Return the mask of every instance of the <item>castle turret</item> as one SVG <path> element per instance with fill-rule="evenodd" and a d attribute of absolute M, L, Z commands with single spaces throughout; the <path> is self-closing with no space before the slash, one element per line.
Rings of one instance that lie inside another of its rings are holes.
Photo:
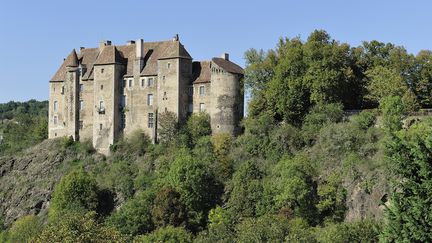
<path fill-rule="evenodd" d="M 64 85 L 64 98 L 65 100 L 64 105 L 65 115 L 65 119 L 64 123 L 66 127 L 66 135 L 72 136 L 75 141 L 79 139 L 78 127 L 79 115 L 79 68 L 78 70 L 79 63 L 76 51 L 74 48 L 65 61 L 66 71 L 66 79 Z"/>

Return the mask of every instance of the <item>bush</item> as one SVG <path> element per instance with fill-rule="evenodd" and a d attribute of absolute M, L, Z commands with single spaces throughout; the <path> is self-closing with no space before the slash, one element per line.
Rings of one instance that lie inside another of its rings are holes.
<path fill-rule="evenodd" d="M 183 229 L 185 228 L 168 226 L 168 227 L 158 229 L 155 231 L 149 234 L 141 236 L 135 238 L 134 242 L 139 243 L 151 243 L 155 242 L 174 243 L 188 243 L 192 242 L 192 234 Z"/>
<path fill-rule="evenodd" d="M 95 179 L 82 168 L 80 168 L 72 171 L 61 179 L 61 180 L 56 186 L 52 196 L 49 214 L 50 218 L 59 216 L 66 211 L 96 211 L 99 205 L 98 196 L 99 189 Z"/>
<path fill-rule="evenodd" d="M 32 215 L 28 215 L 20 218 L 12 224 L 12 225 L 8 233 L 8 240 L 11 242 L 31 242 L 31 239 L 39 234 L 42 229 L 42 221 L 36 216 Z"/>
<path fill-rule="evenodd" d="M 201 112 L 199 113 L 193 113 L 189 118 L 186 125 L 187 126 L 187 130 L 190 135 L 192 144 L 196 144 L 199 138 L 204 136 L 211 135 L 210 116 L 206 113 Z"/>

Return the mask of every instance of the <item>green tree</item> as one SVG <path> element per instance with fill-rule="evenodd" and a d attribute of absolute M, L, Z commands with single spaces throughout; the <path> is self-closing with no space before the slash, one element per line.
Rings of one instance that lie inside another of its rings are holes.
<path fill-rule="evenodd" d="M 234 174 L 232 179 L 229 183 L 227 189 L 229 193 L 229 199 L 227 205 L 229 211 L 233 218 L 239 220 L 244 217 L 254 217 L 258 215 L 257 208 L 263 194 L 263 190 L 262 179 L 264 174 L 257 166 L 255 162 L 251 161 L 247 161 L 242 164 Z"/>
<path fill-rule="evenodd" d="M 385 241 L 394 242 L 427 242 L 432 241 L 432 224 L 430 219 L 432 215 L 430 200 L 432 196 L 432 169 L 431 165 L 432 143 L 432 121 L 430 119 L 412 126 L 407 130 L 402 130 L 396 133 L 392 140 L 387 145 L 387 155 L 390 159 L 389 166 L 392 172 L 397 175 L 397 179 L 394 183 L 394 189 L 388 206 L 386 212 L 386 222 L 382 236 Z"/>
<path fill-rule="evenodd" d="M 8 232 L 8 241 L 11 242 L 31 242 L 31 239 L 39 234 L 42 229 L 42 222 L 37 216 L 33 215 L 28 215 L 18 219 L 18 220 L 14 222 Z"/>
<path fill-rule="evenodd" d="M 167 143 L 174 139 L 177 134 L 179 130 L 179 128 L 176 114 L 173 112 L 165 111 L 159 115 L 158 122 L 158 137 L 159 141 L 163 143 Z"/>
<path fill-rule="evenodd" d="M 404 106 L 400 97 L 398 96 L 390 96 L 382 99 L 380 105 L 380 109 L 382 113 L 382 125 L 383 127 L 386 131 L 391 133 L 399 130 L 402 129 L 402 120 L 404 113 Z"/>
<path fill-rule="evenodd" d="M 133 198 L 129 200 L 117 211 L 110 216 L 107 220 L 108 224 L 115 226 L 118 230 L 124 234 L 135 236 L 135 235 L 144 234 L 150 232 L 154 229 L 154 224 L 152 220 L 151 212 L 154 199 L 154 194 L 150 191 L 145 191 L 140 193 Z"/>
<path fill-rule="evenodd" d="M 84 214 L 72 212 L 69 212 L 62 216 L 62 217 L 46 226 L 40 234 L 34 238 L 31 242 L 43 243 L 66 242 L 126 242 L 127 238 L 114 228 L 110 226 L 103 225 L 97 222 L 96 218 L 96 213 L 90 212 Z"/>
<path fill-rule="evenodd" d="M 98 207 L 99 202 L 98 199 L 98 193 L 99 189 L 94 177 L 87 173 L 83 168 L 79 168 L 72 171 L 61 179 L 61 180 L 56 186 L 52 196 L 49 213 L 50 219 L 52 219 L 61 215 L 66 211 L 95 211 Z"/>
<path fill-rule="evenodd" d="M 165 227 L 170 225 L 176 227 L 181 226 L 185 226 L 186 216 L 186 210 L 183 204 L 180 199 L 181 195 L 173 188 L 169 186 L 160 189 L 156 195 L 151 213 L 152 213 L 153 221 L 157 227 Z"/>
<path fill-rule="evenodd" d="M 160 228 L 153 232 L 149 234 L 141 236 L 136 237 L 133 242 L 140 243 L 151 243 L 155 242 L 174 243 L 188 243 L 192 242 L 192 234 L 188 232 L 183 228 L 179 227 L 168 226 L 164 228 Z"/>
<path fill-rule="evenodd" d="M 283 242 L 288 234 L 289 230 L 287 219 L 277 216 L 268 215 L 257 218 L 247 218 L 238 224 L 236 228 L 237 236 L 237 242 Z"/>
<path fill-rule="evenodd" d="M 191 139 L 191 141 L 194 145 L 199 139 L 199 138 L 204 136 L 211 135 L 211 133 L 210 118 L 208 114 L 203 112 L 199 112 L 201 113 L 193 113 L 189 118 L 186 125 L 187 126 L 187 130 L 190 135 Z"/>

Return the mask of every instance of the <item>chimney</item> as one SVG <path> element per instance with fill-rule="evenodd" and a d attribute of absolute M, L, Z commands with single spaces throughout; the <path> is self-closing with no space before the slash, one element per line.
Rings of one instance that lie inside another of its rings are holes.
<path fill-rule="evenodd" d="M 139 78 L 142 68 L 143 70 L 144 64 L 144 43 L 143 39 L 138 39 L 135 43 L 136 54 L 136 58 L 134 62 L 134 76 L 137 78 Z"/>
<path fill-rule="evenodd" d="M 80 47 L 80 51 L 86 48 L 84 47 Z"/>
<path fill-rule="evenodd" d="M 221 59 L 222 58 L 225 60 L 229 61 L 229 54 L 228 53 L 224 53 L 221 55 Z"/>
<path fill-rule="evenodd" d="M 136 46 L 136 57 L 137 59 L 145 57 L 144 56 L 144 52 L 143 39 L 139 39 L 135 42 Z"/>
<path fill-rule="evenodd" d="M 135 41 L 134 40 L 131 40 L 127 41 L 127 45 L 129 45 L 127 46 L 135 44 Z"/>
<path fill-rule="evenodd" d="M 104 40 L 100 42 L 99 45 L 99 50 L 102 51 L 105 46 L 109 46 L 111 45 L 111 41 L 107 40 Z"/>

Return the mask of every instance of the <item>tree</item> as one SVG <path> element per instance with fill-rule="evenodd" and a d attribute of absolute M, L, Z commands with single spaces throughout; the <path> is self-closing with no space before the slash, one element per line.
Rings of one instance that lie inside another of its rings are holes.
<path fill-rule="evenodd" d="M 160 189 L 156 195 L 151 212 L 153 220 L 156 226 L 161 227 L 165 227 L 170 225 L 176 227 L 181 226 L 185 226 L 186 216 L 186 210 L 183 204 L 180 199 L 181 195 L 173 187 L 167 186 Z"/>
<path fill-rule="evenodd" d="M 173 112 L 165 111 L 159 115 L 158 124 L 158 137 L 159 141 L 163 143 L 167 143 L 173 139 L 177 134 L 179 129 L 177 119 L 178 119 L 175 113 Z"/>
<path fill-rule="evenodd" d="M 84 214 L 73 212 L 68 212 L 54 222 L 52 222 L 46 227 L 43 230 L 38 236 L 34 238 L 31 242 L 43 243 L 66 242 L 126 242 L 127 238 L 114 228 L 110 226 L 101 225 L 95 220 L 96 214 L 95 212 L 89 212 Z"/>
<path fill-rule="evenodd" d="M 219 200 L 222 190 L 221 186 L 215 179 L 206 166 L 206 165 L 192 157 L 190 153 L 186 150 L 184 150 L 174 161 L 171 166 L 166 179 L 167 184 L 176 189 L 181 194 L 181 199 L 188 211 L 188 227 L 193 230 L 197 230 L 197 227 L 203 226 L 204 224 L 209 210 L 214 207 Z"/>
<path fill-rule="evenodd" d="M 50 218 L 58 217 L 66 211 L 93 211 L 97 210 L 99 202 L 98 201 L 98 193 L 99 189 L 96 182 L 95 178 L 86 172 L 83 168 L 79 168 L 72 171 L 61 179 L 61 180 L 56 186 L 52 196 L 49 214 Z"/>
<path fill-rule="evenodd" d="M 33 215 L 29 215 L 22 217 L 15 221 L 11 227 L 8 232 L 8 240 L 11 242 L 31 242 L 31 239 L 39 234 L 42 229 L 42 222 L 37 216 Z"/>
<path fill-rule="evenodd" d="M 387 155 L 390 159 L 389 166 L 392 172 L 397 175 L 397 179 L 394 183 L 394 187 L 389 204 L 386 210 L 386 222 L 382 236 L 385 241 L 394 242 L 428 242 L 432 241 L 432 233 L 430 229 L 432 228 L 432 213 L 430 199 L 432 196 L 432 168 L 431 164 L 432 158 L 432 121 L 429 119 L 423 122 L 415 124 L 407 130 L 403 130 L 396 132 L 394 137 L 387 144 Z"/>
<path fill-rule="evenodd" d="M 192 242 L 192 234 L 188 232 L 183 228 L 179 227 L 178 227 L 169 226 L 164 228 L 160 228 L 153 232 L 149 234 L 141 236 L 135 238 L 134 242 L 139 243 L 151 243 L 155 242 L 174 243 L 188 243 Z"/>
<path fill-rule="evenodd" d="M 240 220 L 245 217 L 254 217 L 258 215 L 257 208 L 259 203 L 261 199 L 263 192 L 263 186 L 261 180 L 264 175 L 261 171 L 257 166 L 255 162 L 251 161 L 245 161 L 234 174 L 232 180 L 228 185 L 229 199 L 227 203 L 228 210 L 235 220 Z"/>
<path fill-rule="evenodd" d="M 289 233 L 289 229 L 287 220 L 282 217 L 270 215 L 257 218 L 247 218 L 238 224 L 236 228 L 237 236 L 237 242 L 283 242 L 288 234 Z"/>
<path fill-rule="evenodd" d="M 117 211 L 110 216 L 107 220 L 108 224 L 115 226 L 118 230 L 124 234 L 135 236 L 135 235 L 144 234 L 150 232 L 154 229 L 154 224 L 152 220 L 151 212 L 154 199 L 154 194 L 150 191 L 144 191 L 137 195 L 133 198 L 129 200 Z"/>
<path fill-rule="evenodd" d="M 382 99 L 380 104 L 380 108 L 382 113 L 382 125 L 387 132 L 391 133 L 399 130 L 402 129 L 402 120 L 404 112 L 404 106 L 400 97 L 396 96 L 390 96 Z"/>
<path fill-rule="evenodd" d="M 189 118 L 186 125 L 187 126 L 187 130 L 190 135 L 192 144 L 196 144 L 199 138 L 204 136 L 211 135 L 210 117 L 207 113 L 201 112 L 199 113 L 193 113 Z"/>

